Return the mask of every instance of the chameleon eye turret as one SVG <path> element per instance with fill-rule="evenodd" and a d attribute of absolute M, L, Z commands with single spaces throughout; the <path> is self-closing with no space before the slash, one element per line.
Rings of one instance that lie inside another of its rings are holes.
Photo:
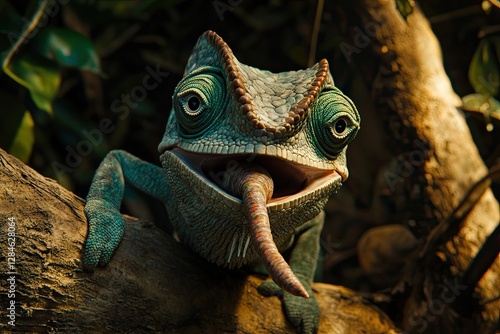
<path fill-rule="evenodd" d="M 85 209 L 89 222 L 89 230 L 83 262 L 86 268 L 92 269 L 109 261 L 124 232 L 124 224 L 119 211 L 126 182 L 164 202 L 177 239 L 205 259 L 221 267 L 253 269 L 263 263 L 273 280 L 264 282 L 259 291 L 272 295 L 283 294 L 284 309 L 292 324 L 298 324 L 303 333 L 315 333 L 319 322 L 319 310 L 311 287 L 319 251 L 319 237 L 324 219 L 323 209 L 327 201 L 341 186 L 348 176 L 345 153 L 348 145 L 355 137 L 360 125 L 360 116 L 351 100 L 334 85 L 328 62 L 324 59 L 307 69 L 277 73 L 262 70 L 240 63 L 226 43 L 215 32 L 207 31 L 199 38 L 188 61 L 183 78 L 173 92 L 172 108 L 162 141 L 158 147 L 163 168 L 144 162 L 123 151 L 113 151 L 108 154 L 97 171 L 87 198 Z M 281 253 L 286 250 L 290 255 L 286 260 Z"/>
<path fill-rule="evenodd" d="M 316 143 L 318 149 L 326 158 L 333 159 L 346 148 L 347 144 L 354 139 L 359 129 L 360 118 L 354 105 L 351 100 L 335 87 L 326 87 L 319 97 L 310 118 L 309 127 L 312 140 Z"/>
<path fill-rule="evenodd" d="M 210 129 L 211 126 L 217 124 L 217 120 L 221 117 L 223 111 L 226 107 L 227 97 L 226 99 L 227 92 L 222 71 L 218 69 L 205 68 L 194 72 L 184 78 L 177 86 L 174 92 L 173 101 L 174 112 L 179 126 L 179 132 L 187 138 L 191 138 L 199 136 Z"/>

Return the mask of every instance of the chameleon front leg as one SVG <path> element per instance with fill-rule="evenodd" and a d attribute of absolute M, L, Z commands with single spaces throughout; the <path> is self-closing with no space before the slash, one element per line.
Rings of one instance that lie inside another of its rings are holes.
<path fill-rule="evenodd" d="M 285 313 L 292 325 L 302 333 L 316 333 L 319 325 L 320 310 L 311 288 L 318 260 L 320 245 L 320 236 L 324 221 L 325 213 L 322 211 L 319 215 L 306 223 L 296 230 L 296 239 L 288 262 L 294 273 L 299 279 L 311 298 L 306 299 L 282 291 L 274 282 L 269 280 L 262 283 L 258 291 L 267 296 L 276 295 L 281 297 Z"/>
<path fill-rule="evenodd" d="M 124 151 L 118 150 L 112 150 L 104 159 L 96 172 L 88 194 L 84 211 L 87 217 L 89 225 L 83 260 L 84 268 L 91 269 L 105 265 L 110 259 L 124 234 L 125 226 L 122 216 L 119 212 L 124 192 L 125 182 L 165 203 L 168 201 L 169 187 L 167 176 L 161 168 L 138 158 Z"/>

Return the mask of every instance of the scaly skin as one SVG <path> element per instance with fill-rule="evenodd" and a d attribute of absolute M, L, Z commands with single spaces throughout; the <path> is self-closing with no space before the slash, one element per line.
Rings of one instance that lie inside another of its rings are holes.
<path fill-rule="evenodd" d="M 141 160 L 124 151 L 114 150 L 107 155 L 100 166 L 89 191 L 85 207 L 85 211 L 89 222 L 89 233 L 85 245 L 85 251 L 83 261 L 84 266 L 88 269 L 92 269 L 100 265 L 104 265 L 110 260 L 124 233 L 124 222 L 119 212 L 124 190 L 124 181 L 142 191 L 167 203 L 170 199 L 168 180 L 161 168 Z"/>
<path fill-rule="evenodd" d="M 324 217 L 322 211 L 328 199 L 348 176 L 345 153 L 348 144 L 355 136 L 359 128 L 360 117 L 354 105 L 334 84 L 325 59 L 308 69 L 274 74 L 239 63 L 225 42 L 213 32 L 208 31 L 200 37 L 187 64 L 184 77 L 174 91 L 173 106 L 159 150 L 163 169 L 144 162 L 123 151 L 111 151 L 97 171 L 89 192 L 85 209 L 89 222 L 89 234 L 85 246 L 84 267 L 92 269 L 109 261 L 124 232 L 124 224 L 119 212 L 125 181 L 164 202 L 178 239 L 207 260 L 223 267 L 236 268 L 264 263 L 274 281 L 266 281 L 259 290 L 268 295 L 281 295 L 288 320 L 303 333 L 315 333 L 319 322 L 319 310 L 310 286 L 314 275 L 319 249 L 319 237 Z M 289 267 L 279 252 L 292 247 Z"/>

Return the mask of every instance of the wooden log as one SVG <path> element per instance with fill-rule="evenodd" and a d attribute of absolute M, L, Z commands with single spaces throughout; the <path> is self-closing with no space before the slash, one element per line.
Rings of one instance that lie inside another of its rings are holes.
<path fill-rule="evenodd" d="M 127 226 L 124 238 L 109 264 L 92 272 L 82 271 L 81 254 L 87 230 L 86 218 L 83 211 L 84 201 L 51 180 L 40 175 L 0 149 L 0 241 L 1 313 L 0 332 L 44 333 L 54 331 L 68 333 L 148 333 L 152 332 L 199 333 L 295 333 L 284 317 L 278 297 L 263 297 L 256 290 L 263 278 L 243 271 L 224 270 L 208 263 L 149 222 L 125 216 Z M 371 332 L 396 333 L 396 329 L 388 317 L 359 294 L 341 287 L 317 283 L 313 287 L 321 309 L 320 333 Z M 11 301 L 15 302 L 15 317 L 9 318 Z M 15 242 L 9 250 L 9 231 Z M 6 294 L 10 289 L 13 295 Z"/>

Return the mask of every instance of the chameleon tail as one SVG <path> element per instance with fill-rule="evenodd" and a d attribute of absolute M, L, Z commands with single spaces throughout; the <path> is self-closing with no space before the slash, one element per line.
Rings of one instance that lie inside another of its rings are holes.
<path fill-rule="evenodd" d="M 257 246 L 257 250 L 268 272 L 276 284 L 284 290 L 294 295 L 309 298 L 309 295 L 280 253 L 273 240 L 266 206 L 267 200 L 272 197 L 273 189 L 273 182 L 271 177 L 266 170 L 256 165 L 248 164 L 244 164 L 239 168 L 231 172 L 226 172 L 225 187 L 236 196 L 241 196 L 246 214 L 251 230 L 252 241 Z"/>

